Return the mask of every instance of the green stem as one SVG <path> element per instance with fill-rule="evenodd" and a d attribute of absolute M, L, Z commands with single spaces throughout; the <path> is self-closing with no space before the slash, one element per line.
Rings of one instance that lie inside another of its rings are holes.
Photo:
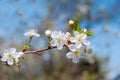
<path fill-rule="evenodd" d="M 33 36 L 30 36 L 30 38 L 28 44 L 29 46 L 32 40 Z"/>

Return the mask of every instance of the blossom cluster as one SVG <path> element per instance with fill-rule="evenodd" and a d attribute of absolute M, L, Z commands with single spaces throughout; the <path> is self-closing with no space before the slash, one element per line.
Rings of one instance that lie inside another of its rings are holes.
<path fill-rule="evenodd" d="M 15 63 L 16 65 L 19 61 L 19 60 L 24 53 L 22 52 L 16 52 L 16 48 L 12 48 L 9 50 L 4 50 L 3 57 L 2 55 L 1 61 L 6 62 L 7 62 L 8 65 L 13 65 Z"/>
<path fill-rule="evenodd" d="M 73 28 L 73 32 L 72 34 L 68 32 L 64 33 L 66 32 L 60 31 L 55 31 L 47 30 L 45 31 L 45 35 L 47 36 L 49 40 L 49 44 L 47 49 L 46 48 L 40 51 L 44 51 L 47 50 L 50 48 L 48 47 L 52 47 L 50 49 L 54 48 L 58 48 L 56 49 L 59 50 L 63 49 L 64 45 L 65 46 L 70 49 L 69 50 L 69 51 L 66 55 L 67 58 L 72 59 L 72 60 L 74 63 L 78 63 L 80 58 L 81 58 L 92 52 L 92 47 L 91 49 L 90 41 L 88 41 L 88 33 L 91 34 L 91 32 L 87 32 L 87 30 L 85 29 L 80 29 L 80 27 L 75 25 L 75 27 Z M 12 48 L 9 50 L 4 50 L 3 55 L 1 57 L 1 61 L 5 62 L 9 65 L 18 64 L 20 60 L 20 59 L 30 47 L 31 46 L 31 42 L 33 38 L 34 37 L 38 37 L 41 35 L 35 31 L 37 30 L 31 29 L 28 30 L 28 31 L 24 33 L 24 36 L 28 36 L 29 37 L 29 41 L 25 44 L 24 45 L 22 51 L 18 52 L 17 53 L 16 48 Z M 70 26 L 74 26 L 74 24 L 78 23 L 77 22 L 75 23 L 74 21 L 70 20 L 69 23 Z M 36 52 L 34 51 L 33 51 L 31 52 Z M 30 52 L 29 50 L 28 52 Z"/>
<path fill-rule="evenodd" d="M 9 50 L 4 50 L 1 60 L 1 61 L 5 62 L 9 65 L 13 65 L 14 63 L 17 64 L 18 64 L 20 59 L 24 54 L 24 50 L 19 52 L 16 52 L 16 48 L 12 48 Z M 24 33 L 24 36 L 26 36 L 30 37 L 30 42 L 32 38 L 33 37 L 38 37 L 41 35 L 39 34 L 33 29 L 29 29 L 28 31 Z M 26 47 L 29 47 L 29 44 L 24 46 L 27 46 L 23 48 L 27 48 L 25 50 L 29 49 Z"/>
<path fill-rule="evenodd" d="M 88 54 L 92 52 L 92 49 L 90 45 L 90 41 L 87 40 L 87 36 L 88 38 L 87 34 L 81 33 L 80 33 L 76 31 L 73 32 L 73 35 L 68 32 L 65 33 L 61 31 L 54 31 L 46 30 L 45 35 L 46 33 L 46 36 L 50 38 L 50 46 L 54 46 L 52 47 L 56 46 L 58 50 L 60 50 L 65 46 L 67 46 L 69 48 L 70 52 L 69 51 L 66 55 L 67 58 L 72 59 L 73 62 L 75 63 L 79 62 L 79 59 L 84 55 Z M 84 29 L 82 30 L 85 32 L 88 30 Z"/>

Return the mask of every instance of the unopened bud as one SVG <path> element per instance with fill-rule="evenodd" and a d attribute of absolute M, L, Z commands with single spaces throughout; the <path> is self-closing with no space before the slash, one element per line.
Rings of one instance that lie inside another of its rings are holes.
<path fill-rule="evenodd" d="M 45 31 L 46 36 L 50 38 L 51 36 L 52 31 L 48 30 Z"/>
<path fill-rule="evenodd" d="M 69 24 L 71 27 L 74 23 L 74 21 L 73 20 L 69 20 Z"/>
<path fill-rule="evenodd" d="M 84 52 L 89 54 L 92 53 L 92 48 L 90 46 L 86 46 L 86 49 L 85 47 Z"/>
<path fill-rule="evenodd" d="M 31 47 L 25 44 L 23 47 L 23 50 L 22 51 L 24 52 L 26 51 Z"/>
<path fill-rule="evenodd" d="M 84 29 L 81 31 L 86 32 L 87 32 L 87 29 Z"/>

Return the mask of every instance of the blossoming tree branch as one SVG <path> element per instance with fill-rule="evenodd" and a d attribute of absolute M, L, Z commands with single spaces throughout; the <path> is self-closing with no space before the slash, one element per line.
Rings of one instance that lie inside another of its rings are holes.
<path fill-rule="evenodd" d="M 29 40 L 26 45 L 25 43 L 21 52 L 20 50 L 19 53 L 16 48 L 12 48 L 8 50 L 4 50 L 2 55 L 0 57 L 2 62 L 3 61 L 5 64 L 10 65 L 20 65 L 19 63 L 21 59 L 22 59 L 25 54 L 42 54 L 41 52 L 55 48 L 58 50 L 60 50 L 64 48 L 62 47 L 66 47 L 70 50 L 69 51 L 66 55 L 66 56 L 68 59 L 72 59 L 72 62 L 77 63 L 78 63 L 80 58 L 84 55 L 85 56 L 93 51 L 92 50 L 92 49 L 90 45 L 90 42 L 87 37 L 92 35 L 95 33 L 85 30 L 87 29 L 81 29 L 80 25 L 78 24 L 78 20 L 76 19 L 73 20 L 75 21 L 71 20 L 69 22 L 69 26 L 72 28 L 73 32 L 74 33 L 65 32 L 67 33 L 65 33 L 61 31 L 56 31 L 46 30 L 45 33 L 46 37 L 49 39 L 48 46 L 46 48 L 38 50 L 30 51 L 28 51 L 31 46 L 31 42 L 34 37 L 40 37 L 40 34 L 37 33 L 36 30 L 32 29 L 29 29 L 26 33 L 25 31 L 24 36 L 28 36 L 29 38 Z"/>

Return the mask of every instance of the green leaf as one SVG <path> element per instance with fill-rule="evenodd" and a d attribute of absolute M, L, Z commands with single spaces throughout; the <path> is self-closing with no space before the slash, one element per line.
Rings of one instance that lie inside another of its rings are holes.
<path fill-rule="evenodd" d="M 73 30 L 75 30 L 76 32 L 77 28 L 78 22 L 77 18 L 74 18 L 74 21 Z"/>
<path fill-rule="evenodd" d="M 80 32 L 81 30 L 81 28 L 78 22 L 78 19 L 76 18 L 74 18 L 74 21 L 73 30 Z"/>
<path fill-rule="evenodd" d="M 77 26 L 77 30 L 75 31 L 81 32 L 81 28 L 79 24 Z"/>
<path fill-rule="evenodd" d="M 90 32 L 85 32 L 85 34 L 87 34 L 89 36 L 96 34 L 92 31 L 88 31 Z"/>

